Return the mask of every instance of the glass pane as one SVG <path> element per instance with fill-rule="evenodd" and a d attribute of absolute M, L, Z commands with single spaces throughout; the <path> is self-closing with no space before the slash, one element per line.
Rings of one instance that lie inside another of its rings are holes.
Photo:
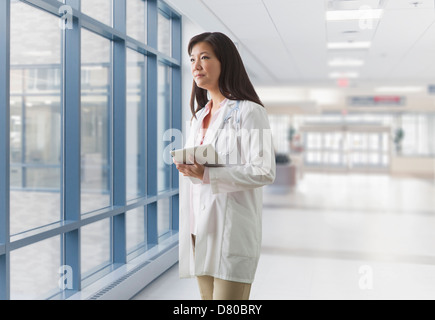
<path fill-rule="evenodd" d="M 378 150 L 380 147 L 380 134 L 368 134 L 369 143 L 368 148 L 370 150 Z"/>
<path fill-rule="evenodd" d="M 171 230 L 171 221 L 170 198 L 166 198 L 166 199 L 159 200 L 157 205 L 158 207 L 158 236 L 160 237 L 165 234 Z"/>
<path fill-rule="evenodd" d="M 81 75 L 82 81 L 81 114 L 81 182 L 82 192 L 81 197 L 82 213 L 93 211 L 101 208 L 110 206 L 110 193 L 111 189 L 110 180 L 110 166 L 111 162 L 110 151 L 111 140 L 110 135 L 110 86 L 111 68 L 110 64 L 111 58 L 111 41 L 90 32 L 82 28 L 82 64 Z"/>
<path fill-rule="evenodd" d="M 146 14 L 146 8 L 144 0 L 128 0 L 127 3 L 127 34 L 131 37 L 146 44 L 146 24 L 145 20 Z"/>
<path fill-rule="evenodd" d="M 331 152 L 333 153 L 330 153 L 330 157 L 329 160 L 330 164 L 335 165 L 340 165 L 340 154 L 335 152 Z"/>
<path fill-rule="evenodd" d="M 171 56 L 171 20 L 164 13 L 160 12 L 159 11 L 158 18 L 158 50 L 163 53 L 169 56 Z"/>
<path fill-rule="evenodd" d="M 127 53 L 127 124 L 126 128 L 127 132 L 127 175 L 126 179 L 127 187 L 127 199 L 133 199 L 145 195 L 145 144 L 145 132 L 146 128 L 145 123 L 146 116 L 145 103 L 145 57 L 141 54 L 129 49 Z"/>
<path fill-rule="evenodd" d="M 20 166 L 23 161 L 22 156 L 22 136 L 23 126 L 22 110 L 23 106 L 22 103 L 23 99 L 20 97 L 11 97 L 10 102 L 10 158 L 11 164 L 20 164 Z M 11 72 L 11 79 L 12 77 L 12 70 Z"/>
<path fill-rule="evenodd" d="M 333 139 L 332 134 L 328 133 L 325 133 L 324 136 L 324 148 L 328 149 L 332 148 L 333 143 Z"/>
<path fill-rule="evenodd" d="M 61 130 L 60 101 L 60 97 L 40 96 L 42 97 L 32 97 L 26 98 L 25 109 L 25 129 L 23 133 L 26 145 L 25 152 L 25 163 L 44 165 L 60 165 L 60 138 L 51 138 L 54 133 L 60 134 Z"/>
<path fill-rule="evenodd" d="M 112 26 L 112 0 L 86 0 L 81 2 L 81 9 L 84 14 L 88 15 L 97 20 L 107 25 Z M 129 0 L 126 2 L 131 1 Z"/>
<path fill-rule="evenodd" d="M 417 139 L 416 117 L 412 115 L 402 115 L 402 126 L 395 128 L 394 136 L 396 139 L 397 131 L 395 131 L 402 128 L 404 132 L 403 139 L 401 143 L 401 152 L 399 147 L 398 149 L 399 144 L 395 144 L 396 152 L 408 155 L 415 155 L 415 147 Z"/>
<path fill-rule="evenodd" d="M 373 153 L 369 155 L 369 159 L 368 160 L 370 165 L 374 166 L 378 166 L 380 163 L 380 158 L 379 154 L 375 153 Z"/>
<path fill-rule="evenodd" d="M 10 75 L 11 89 L 11 114 L 10 118 L 11 130 L 10 150 L 11 166 L 11 213 L 10 221 L 12 235 L 61 220 L 60 200 L 61 152 L 61 118 L 60 114 L 61 90 L 61 33 L 59 27 L 59 18 L 21 2 L 11 2 L 11 71 Z"/>
<path fill-rule="evenodd" d="M 388 134 L 386 133 L 384 133 L 382 137 L 382 143 L 383 149 L 381 149 L 385 152 L 388 152 L 390 147 L 389 142 L 390 144 L 390 138 Z"/>
<path fill-rule="evenodd" d="M 106 219 L 86 226 L 81 229 L 81 266 L 82 278 L 110 264 L 111 259 L 110 252 L 111 245 L 110 236 L 110 219 Z"/>
<path fill-rule="evenodd" d="M 53 189 L 59 188 L 60 174 L 59 169 L 55 167 L 51 168 L 33 168 L 29 167 L 31 168 L 26 168 L 26 186 L 31 189 Z"/>
<path fill-rule="evenodd" d="M 170 181 L 171 165 L 166 164 L 164 155 L 165 149 L 170 142 L 163 139 L 165 131 L 170 129 L 171 125 L 171 115 L 170 111 L 171 103 L 170 97 L 171 87 L 170 81 L 171 69 L 167 66 L 159 63 L 158 68 L 158 126 L 157 130 L 158 148 L 158 154 L 157 158 L 158 162 L 158 192 L 170 189 Z"/>
<path fill-rule="evenodd" d="M 11 252 L 11 265 L 10 269 L 11 277 L 11 299 L 15 300 L 44 299 L 48 298 L 48 295 L 60 290 L 59 284 L 60 276 L 59 270 L 61 258 L 60 245 L 60 237 L 54 237 L 20 249 Z"/>
<path fill-rule="evenodd" d="M 11 189 L 18 189 L 22 188 L 23 183 L 22 178 L 22 168 L 20 167 L 11 165 L 10 174 L 10 185 Z"/>
<path fill-rule="evenodd" d="M 19 68 L 17 64 L 13 65 L 11 60 L 10 81 L 11 103 L 11 108 L 17 106 L 17 100 L 21 99 L 18 95 L 18 97 L 14 96 L 14 94 L 18 94 L 19 96 L 23 90 L 23 84 L 24 72 L 26 72 L 26 68 Z M 18 4 L 16 3 L 13 5 L 15 6 Z M 22 6 L 23 4 L 17 3 Z M 14 31 L 15 34 L 18 32 Z M 12 29 L 11 32 L 13 31 Z"/>
<path fill-rule="evenodd" d="M 126 221 L 127 235 L 126 239 L 127 245 L 127 253 L 131 253 L 146 243 L 145 212 L 144 208 L 142 207 L 127 212 L 126 217 Z"/>

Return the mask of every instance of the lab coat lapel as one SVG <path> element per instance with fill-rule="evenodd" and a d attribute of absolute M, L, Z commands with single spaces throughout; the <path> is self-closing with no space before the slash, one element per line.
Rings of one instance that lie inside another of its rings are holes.
<path fill-rule="evenodd" d="M 205 108 L 204 108 L 197 114 L 197 118 L 192 121 L 192 124 L 189 130 L 188 134 L 188 138 L 186 143 L 185 148 L 192 147 L 194 147 L 196 143 L 197 137 L 200 131 L 200 127 L 206 114 L 205 112 Z"/>
<path fill-rule="evenodd" d="M 236 101 L 230 100 L 221 108 L 218 118 L 212 125 L 208 128 L 206 136 L 204 140 L 204 145 L 209 144 L 214 144 L 215 141 L 219 132 L 223 127 L 225 119 L 232 109 L 236 108 Z"/>

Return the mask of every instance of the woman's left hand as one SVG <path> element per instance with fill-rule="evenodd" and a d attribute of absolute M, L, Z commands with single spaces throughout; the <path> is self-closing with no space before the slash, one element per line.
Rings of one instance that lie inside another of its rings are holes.
<path fill-rule="evenodd" d="M 198 163 L 195 160 L 193 165 L 182 164 L 178 163 L 173 160 L 174 164 L 175 164 L 178 171 L 184 176 L 196 178 L 202 181 L 203 181 L 204 177 L 205 166 Z"/>

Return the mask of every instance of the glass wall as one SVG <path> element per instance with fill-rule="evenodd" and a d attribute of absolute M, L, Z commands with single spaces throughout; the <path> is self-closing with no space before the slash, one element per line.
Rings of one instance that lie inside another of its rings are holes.
<path fill-rule="evenodd" d="M 83 13 L 109 26 L 112 26 L 112 0 L 93 0 L 91 1 L 81 1 L 81 9 Z"/>
<path fill-rule="evenodd" d="M 370 128 L 365 131 L 350 127 L 348 131 L 341 128 L 311 128 L 303 133 L 305 145 L 305 165 L 309 167 L 314 167 L 344 169 L 348 170 L 357 169 L 388 169 L 390 164 L 390 143 L 389 139 L 390 133 L 388 129 Z"/>
<path fill-rule="evenodd" d="M 10 75 L 10 163 L 10 177 L 11 183 L 10 206 L 10 234 L 16 234 L 49 224 L 61 220 L 61 198 L 60 194 L 61 178 L 61 35 L 58 25 L 58 18 L 21 2 L 12 2 L 11 6 Z M 28 190 L 23 192 L 18 190 Z"/>
<path fill-rule="evenodd" d="M 127 53 L 127 108 L 126 110 L 127 124 L 126 128 L 127 130 L 127 196 L 128 200 L 140 197 L 146 195 L 145 184 L 145 177 L 144 170 L 146 163 L 146 132 L 145 128 L 146 118 L 146 60 L 144 55 L 128 48 Z"/>
<path fill-rule="evenodd" d="M 144 0 L 130 0 L 126 2 L 127 6 L 127 35 L 135 39 L 144 43 L 148 42 L 147 41 L 146 36 L 147 28 L 146 30 L 147 25 L 145 20 L 146 12 L 146 6 Z"/>
<path fill-rule="evenodd" d="M 0 5 L 0 83 L 8 83 L 0 91 L 9 97 L 9 103 L 0 106 L 0 110 L 10 121 L 0 120 L 0 131 L 8 133 L 6 138 L 0 136 L 0 168 L 8 174 L 0 176 L 0 299 L 62 299 L 70 297 L 110 272 L 159 244 L 158 250 L 165 251 L 163 240 L 178 233 L 178 176 L 170 165 L 164 164 L 166 142 L 163 135 L 167 129 L 181 129 L 181 102 L 181 47 L 181 17 L 163 2 L 156 0 L 112 0 L 21 1 L 4 0 Z M 59 9 L 64 4 L 63 8 L 72 15 L 59 16 Z"/>
<path fill-rule="evenodd" d="M 327 114 L 320 116 L 294 116 L 286 128 L 293 128 L 295 136 L 301 134 L 305 157 L 305 165 L 313 167 L 320 167 L 351 168 L 356 169 L 361 168 L 388 169 L 390 165 L 392 156 L 417 157 L 429 157 L 435 155 L 435 140 L 430 138 L 435 135 L 435 113 L 428 112 L 419 114 L 409 113 L 384 114 L 380 113 L 353 113 L 345 116 L 338 114 Z M 277 128 L 283 123 L 283 119 L 271 118 L 271 126 Z M 402 138 L 398 144 L 399 130 Z"/>
<path fill-rule="evenodd" d="M 435 138 L 435 113 L 425 113 L 423 114 L 402 114 L 397 120 L 396 130 L 400 128 L 403 130 L 403 138 L 400 153 L 405 156 L 435 156 Z"/>
<path fill-rule="evenodd" d="M 163 137 L 164 133 L 171 128 L 171 87 L 171 69 L 169 66 L 159 63 L 158 66 L 158 110 L 157 137 Z M 158 190 L 159 192 L 167 190 L 170 188 L 170 181 L 171 165 L 168 165 L 164 158 L 164 151 L 170 141 L 165 142 L 163 141 L 158 143 L 158 153 L 157 151 L 158 159 Z"/>
<path fill-rule="evenodd" d="M 110 154 L 111 136 L 110 126 L 111 118 L 111 79 L 112 75 L 111 68 L 111 42 L 103 37 L 82 28 L 81 33 L 81 154 L 81 196 L 82 214 L 102 208 L 110 206 L 111 178 L 110 166 L 111 158 Z"/>

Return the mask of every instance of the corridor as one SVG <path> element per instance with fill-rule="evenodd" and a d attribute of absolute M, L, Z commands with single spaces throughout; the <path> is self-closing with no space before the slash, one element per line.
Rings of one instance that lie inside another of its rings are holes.
<path fill-rule="evenodd" d="M 273 186 L 265 189 L 263 221 L 263 247 L 257 275 L 251 294 L 251 300 L 324 299 L 432 299 L 435 295 L 435 237 L 433 230 L 435 226 L 435 181 L 408 177 L 395 177 L 387 175 L 363 174 L 312 174 L 305 175 L 296 188 L 287 194 L 271 194 Z M 195 280 L 178 280 L 178 264 L 166 273 L 138 294 L 134 299 L 200 299 Z"/>

